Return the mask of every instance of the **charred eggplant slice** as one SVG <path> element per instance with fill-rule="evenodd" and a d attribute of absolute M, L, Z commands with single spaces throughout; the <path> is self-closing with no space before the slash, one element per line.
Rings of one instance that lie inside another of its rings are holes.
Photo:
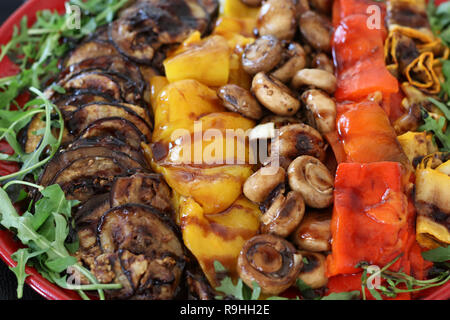
<path fill-rule="evenodd" d="M 138 162 L 144 168 L 148 166 L 146 161 L 142 153 L 139 149 L 134 149 L 125 142 L 127 141 L 123 141 L 111 136 L 105 136 L 101 137 L 97 137 L 86 139 L 78 139 L 76 140 L 68 146 L 67 150 L 75 150 L 79 148 L 94 147 L 105 147 L 115 151 L 120 152 L 127 155 L 132 159 Z"/>
<path fill-rule="evenodd" d="M 48 186 L 59 172 L 77 160 L 84 158 L 94 159 L 99 158 L 108 158 L 121 165 L 121 167 L 126 168 L 131 172 L 142 168 L 141 164 L 125 154 L 112 150 L 106 147 L 85 147 L 77 149 L 59 152 L 46 166 L 39 180 L 39 185 Z"/>
<path fill-rule="evenodd" d="M 87 59 L 111 55 L 115 55 L 119 54 L 117 50 L 113 44 L 107 41 L 103 41 L 100 39 L 91 39 L 86 41 L 79 46 L 68 55 L 63 64 L 63 68 L 67 67 L 71 65 L 79 63 Z"/>
<path fill-rule="evenodd" d="M 94 103 L 92 104 L 84 105 L 72 113 L 67 119 L 67 123 L 68 129 L 72 134 L 77 135 L 87 128 L 92 124 L 101 119 L 116 117 L 122 118 L 127 120 L 134 124 L 144 135 L 149 141 L 151 138 L 151 129 L 148 118 L 144 109 L 134 106 L 115 103 Z"/>
<path fill-rule="evenodd" d="M 121 266 L 133 288 L 133 299 L 153 299 L 157 300 L 170 299 L 176 295 L 183 271 L 185 263 L 183 247 L 174 226 L 162 213 L 153 207 L 136 204 L 129 204 L 113 208 L 104 214 L 98 227 L 98 241 L 104 254 L 114 255 L 120 259 Z M 126 287 L 124 291 L 118 290 L 111 292 L 114 298 L 122 298 L 130 295 Z"/>
<path fill-rule="evenodd" d="M 109 30 L 110 39 L 121 53 L 133 60 L 145 64 L 151 64 L 156 53 L 162 46 L 180 43 L 186 39 L 193 31 L 198 30 L 202 33 L 206 31 L 210 20 L 210 16 L 204 7 L 196 0 L 184 0 L 162 1 L 150 0 L 138 2 L 122 12 L 119 19 L 112 23 Z"/>
<path fill-rule="evenodd" d="M 145 174 L 139 173 L 130 177 L 120 177 L 116 179 L 111 190 L 111 197 L 110 201 L 111 207 L 115 207 L 129 203 L 137 203 L 151 206 L 167 214 L 172 217 L 172 211 L 170 199 L 171 199 L 171 190 L 159 174 Z"/>
<path fill-rule="evenodd" d="M 68 199 L 73 199 L 85 202 L 93 196 L 99 194 L 104 193 L 109 191 L 116 176 L 126 176 L 132 174 L 136 170 L 142 169 L 138 167 L 134 169 L 125 166 L 114 158 L 110 157 L 85 157 L 75 161 L 64 168 L 51 180 L 50 184 L 56 184 L 60 185 L 65 194 Z"/>
<path fill-rule="evenodd" d="M 82 89 L 89 89 L 103 92 L 108 95 L 119 101 L 124 101 L 135 104 L 141 104 L 143 96 L 142 88 L 140 88 L 129 78 L 122 74 L 100 70 L 92 70 L 90 71 L 82 72 L 75 74 L 66 81 L 62 81 L 59 85 L 69 92 Z"/>
<path fill-rule="evenodd" d="M 132 148 L 136 150 L 140 149 L 141 143 L 147 143 L 148 141 L 141 131 L 131 122 L 123 118 L 115 117 L 107 118 L 100 119 L 92 123 L 85 129 L 79 134 L 78 139 L 88 139 L 105 137 L 109 136 L 119 140 L 128 144 Z"/>
<path fill-rule="evenodd" d="M 96 258 L 102 253 L 97 242 L 97 227 L 103 214 L 110 209 L 109 200 L 109 193 L 104 194 L 93 197 L 80 206 L 74 215 L 75 227 L 79 240 L 80 246 L 75 255 L 80 262 L 92 269 L 95 267 L 94 263 Z"/>
<path fill-rule="evenodd" d="M 120 74 L 132 80 L 138 87 L 140 92 L 142 92 L 145 86 L 139 67 L 133 63 L 124 59 L 122 56 L 116 55 L 110 55 L 106 56 L 102 56 L 93 58 L 86 59 L 76 64 L 73 64 L 66 68 L 60 75 L 59 79 L 63 80 L 71 78 L 72 75 L 78 74 L 83 71 L 100 70 L 113 73 Z"/>
<path fill-rule="evenodd" d="M 69 94 L 61 95 L 52 101 L 53 103 L 60 108 L 67 106 L 81 107 L 80 106 L 96 102 L 118 102 L 114 98 L 102 92 L 94 90 L 86 89 L 79 90 L 75 90 Z"/>

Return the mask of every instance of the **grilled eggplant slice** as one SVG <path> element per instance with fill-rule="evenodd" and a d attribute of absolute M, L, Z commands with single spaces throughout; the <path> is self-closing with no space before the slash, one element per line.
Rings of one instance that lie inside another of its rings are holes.
<path fill-rule="evenodd" d="M 142 167 L 148 167 L 147 163 L 143 155 L 139 149 L 134 149 L 126 143 L 126 142 L 113 137 L 114 136 L 105 136 L 101 137 L 97 137 L 86 139 L 78 139 L 76 140 L 68 146 L 67 150 L 74 150 L 79 148 L 90 147 L 106 147 L 111 149 L 125 154 L 142 165 Z"/>
<path fill-rule="evenodd" d="M 113 44 L 108 41 L 102 41 L 102 39 L 90 39 L 81 44 L 76 49 L 71 52 L 65 60 L 63 64 L 64 68 L 81 62 L 87 59 L 99 57 L 104 56 L 115 55 L 119 54 L 119 53 Z"/>
<path fill-rule="evenodd" d="M 94 265 L 96 257 L 101 256 L 101 251 L 97 241 L 97 227 L 103 214 L 110 209 L 109 201 L 110 195 L 107 193 L 93 197 L 80 206 L 74 215 L 75 228 L 79 239 L 80 246 L 75 255 L 79 261 L 90 269 L 94 269 L 95 265 Z"/>
<path fill-rule="evenodd" d="M 84 158 L 96 159 L 97 158 L 104 158 L 113 159 L 115 163 L 120 164 L 122 168 L 126 168 L 131 172 L 142 168 L 139 162 L 135 161 L 125 154 L 118 152 L 106 147 L 85 147 L 72 150 L 59 152 L 46 166 L 39 180 L 39 185 L 48 186 L 59 172 L 77 160 Z"/>
<path fill-rule="evenodd" d="M 114 98 L 102 92 L 94 90 L 86 89 L 76 90 L 70 94 L 65 94 L 60 96 L 53 100 L 53 103 L 60 108 L 67 106 L 71 106 L 78 107 L 95 102 L 118 102 Z"/>
<path fill-rule="evenodd" d="M 136 150 L 140 149 L 141 143 L 148 143 L 148 141 L 141 131 L 131 122 L 123 118 L 115 117 L 110 117 L 97 120 L 92 123 L 85 129 L 79 134 L 79 139 L 88 139 L 105 137 L 107 136 L 112 137 L 128 144 L 132 148 Z"/>
<path fill-rule="evenodd" d="M 172 223 L 158 210 L 152 207 L 138 204 L 129 204 L 113 208 L 104 214 L 98 228 L 98 241 L 104 254 L 114 255 L 120 259 L 122 269 L 132 286 L 134 292 L 132 298 L 137 299 L 170 299 L 176 296 L 185 264 L 184 251 L 178 233 Z M 117 298 L 129 297 L 129 291 L 126 287 L 125 291 L 119 290 L 109 292 L 110 297 Z"/>
<path fill-rule="evenodd" d="M 83 202 L 91 198 L 92 196 L 110 191 L 114 179 L 118 176 L 127 176 L 132 174 L 138 170 L 142 170 L 141 166 L 130 167 L 118 161 L 113 157 L 102 157 L 97 156 L 93 157 L 83 157 L 71 163 L 56 174 L 49 184 L 59 184 L 68 199 L 74 199 Z"/>
<path fill-rule="evenodd" d="M 72 113 L 67 119 L 68 130 L 73 134 L 77 135 L 96 121 L 100 119 L 115 117 L 119 117 L 127 120 L 134 124 L 144 135 L 149 141 L 151 138 L 151 129 L 146 111 L 139 107 L 128 105 L 113 103 L 94 103 L 92 104 L 84 105 Z"/>
<path fill-rule="evenodd" d="M 109 31 L 110 38 L 120 52 L 131 59 L 140 63 L 147 64 L 151 64 L 157 50 L 164 46 L 178 44 L 185 40 L 193 31 L 198 30 L 202 33 L 206 31 L 210 21 L 210 15 L 202 5 L 196 0 L 173 0 L 169 2 L 156 0 L 148 0 L 139 2 L 120 13 L 120 18 L 111 24 Z"/>
<path fill-rule="evenodd" d="M 122 56 L 116 55 L 109 55 L 86 59 L 76 64 L 73 64 L 68 67 L 60 74 L 59 79 L 63 81 L 66 79 L 70 79 L 73 75 L 81 73 L 83 71 L 101 70 L 113 73 L 120 74 L 132 80 L 138 87 L 141 93 L 144 89 L 145 85 L 139 67 L 135 64 L 129 61 L 125 60 Z"/>
<path fill-rule="evenodd" d="M 68 92 L 83 89 L 88 89 L 100 91 L 111 96 L 116 100 L 120 101 L 124 101 L 135 104 L 142 104 L 143 93 L 142 88 L 140 88 L 129 78 L 122 74 L 100 70 L 90 70 L 92 71 L 81 72 L 72 76 L 67 80 L 61 82 L 58 84 Z"/>
<path fill-rule="evenodd" d="M 130 177 L 120 177 L 116 179 L 111 190 L 111 199 L 110 201 L 111 207 L 115 207 L 129 203 L 137 203 L 151 206 L 167 214 L 171 217 L 173 213 L 170 200 L 171 198 L 171 193 L 170 189 L 163 179 L 161 175 L 155 174 L 145 174 L 139 173 Z"/>

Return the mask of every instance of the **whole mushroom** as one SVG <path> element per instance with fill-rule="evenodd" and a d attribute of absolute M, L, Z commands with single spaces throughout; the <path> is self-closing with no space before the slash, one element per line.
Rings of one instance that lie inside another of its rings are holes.
<path fill-rule="evenodd" d="M 301 105 L 299 100 L 294 95 L 292 91 L 279 80 L 270 75 L 261 72 L 256 74 L 252 83 L 252 91 L 262 105 L 263 105 L 268 109 L 278 115 L 285 116 L 291 116 L 297 113 Z"/>
<path fill-rule="evenodd" d="M 292 40 L 295 34 L 297 23 L 296 15 L 297 13 L 295 4 L 293 0 L 266 0 L 261 7 L 257 25 L 260 36 L 268 35 L 272 35 L 281 40 Z"/>
<path fill-rule="evenodd" d="M 308 212 L 305 216 L 296 230 L 292 233 L 291 238 L 294 244 L 301 249 L 314 252 L 325 252 L 331 250 L 331 212 L 325 211 L 320 211 Z"/>
<path fill-rule="evenodd" d="M 291 243 L 282 238 L 268 234 L 255 236 L 246 242 L 238 258 L 238 272 L 241 279 L 252 289 L 254 281 L 260 286 L 262 294 L 273 295 L 277 295 L 284 291 L 294 284 L 298 276 L 303 265 L 302 257 Z"/>
<path fill-rule="evenodd" d="M 283 168 L 279 167 L 273 174 L 269 175 L 265 174 L 264 167 L 260 169 L 248 178 L 244 184 L 243 188 L 243 192 L 246 197 L 250 200 L 256 203 L 261 203 L 265 201 L 269 196 L 275 188 L 276 188 L 280 185 L 285 183 L 286 176 L 286 172 Z"/>
<path fill-rule="evenodd" d="M 331 53 L 331 41 L 333 29 L 331 22 L 326 17 L 319 14 L 313 11 L 307 11 L 302 14 L 299 20 L 299 25 L 301 33 L 308 43 L 312 45 L 316 50 Z"/>
<path fill-rule="evenodd" d="M 292 160 L 303 155 L 308 155 L 314 157 L 323 161 L 325 158 L 325 144 L 321 135 L 317 130 L 305 124 L 293 124 L 282 127 L 279 131 L 279 137 L 272 143 L 276 145 L 272 149 L 276 151 L 278 155 Z"/>
<path fill-rule="evenodd" d="M 283 194 L 279 194 L 272 203 L 268 210 L 264 213 L 261 219 L 262 224 L 261 229 L 262 233 L 268 233 L 277 235 L 281 237 L 287 237 L 296 229 L 302 220 L 305 212 L 305 204 L 302 195 L 297 192 L 291 191 L 285 197 Z"/>
<path fill-rule="evenodd" d="M 325 208 L 331 205 L 333 202 L 334 178 L 326 166 L 319 159 L 309 156 L 300 156 L 291 163 L 288 169 L 288 174 L 289 184 L 292 190 L 299 192 L 302 194 L 307 205 L 314 208 Z"/>
<path fill-rule="evenodd" d="M 337 80 L 335 76 L 331 73 L 324 70 L 318 69 L 302 69 L 295 74 L 292 79 L 291 83 L 292 87 L 296 88 L 307 87 L 311 87 L 321 89 L 325 91 L 330 94 L 335 93 L 337 86 Z"/>
<path fill-rule="evenodd" d="M 336 129 L 336 103 L 327 94 L 320 90 L 312 89 L 304 92 L 301 97 L 302 101 L 306 107 L 306 108 L 312 115 L 315 126 L 321 134 L 328 134 Z"/>
<path fill-rule="evenodd" d="M 243 54 L 242 59 L 242 65 L 244 70 L 250 75 L 254 75 L 260 72 L 268 72 L 275 68 L 282 58 L 283 47 L 280 42 L 275 36 L 269 35 L 264 35 L 259 38 L 253 43 L 247 46 Z"/>
<path fill-rule="evenodd" d="M 301 280 L 311 288 L 316 289 L 320 288 L 324 286 L 328 283 L 328 279 L 326 275 L 326 271 L 327 267 L 326 262 L 326 257 L 320 253 L 316 253 L 304 251 L 299 251 L 302 255 L 304 263 L 302 268 L 298 277 Z"/>
<path fill-rule="evenodd" d="M 251 93 L 251 92 L 237 85 L 231 84 L 223 86 L 218 90 L 218 94 L 219 98 L 223 101 L 224 105 L 228 110 L 239 113 L 246 117 L 251 119 L 258 120 L 262 117 L 263 113 L 262 108 L 257 100 Z"/>

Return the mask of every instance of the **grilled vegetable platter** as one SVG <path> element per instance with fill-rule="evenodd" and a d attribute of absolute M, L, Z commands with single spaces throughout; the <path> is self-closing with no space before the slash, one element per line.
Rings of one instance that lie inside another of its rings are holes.
<path fill-rule="evenodd" d="M 0 254 L 17 277 L 19 299 L 26 282 L 49 299 L 224 300 L 399 300 L 450 299 L 450 2 L 417 0 L 108 0 L 30 1 L 5 23 L 0 32 Z M 255 146 L 267 146 L 267 154 L 254 160 Z M 228 131 L 242 133 L 232 138 L 233 146 L 228 148 Z"/>

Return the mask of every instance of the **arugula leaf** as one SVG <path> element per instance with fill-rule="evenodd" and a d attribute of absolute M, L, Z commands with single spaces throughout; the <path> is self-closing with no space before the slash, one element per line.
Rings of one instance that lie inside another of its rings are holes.
<path fill-rule="evenodd" d="M 437 7 L 434 0 L 430 0 L 427 7 L 427 11 L 430 23 L 432 30 L 438 37 L 440 37 L 447 46 L 450 46 L 450 3 L 446 2 Z"/>
<path fill-rule="evenodd" d="M 61 197 L 62 191 L 59 186 L 51 186 L 47 188 L 34 185 L 42 193 L 43 197 L 40 201 L 41 208 L 44 207 L 52 213 L 46 217 L 44 223 L 33 224 L 34 217 L 31 213 L 25 212 L 21 217 L 15 209 L 5 189 L 15 184 L 25 184 L 31 186 L 31 183 L 19 181 L 11 181 L 4 186 L 4 188 L 0 188 L 0 224 L 10 230 L 16 232 L 17 237 L 23 244 L 28 245 L 27 249 L 18 251 L 14 256 L 18 264 L 13 270 L 18 279 L 18 293 L 20 298 L 23 284 L 27 276 L 25 273 L 25 265 L 31 259 L 35 262 L 33 264 L 41 274 L 51 281 L 65 288 L 73 290 L 97 290 L 101 299 L 104 299 L 103 289 L 118 289 L 122 286 L 119 284 L 110 284 L 106 285 L 100 284 L 92 274 L 77 262 L 75 258 L 71 256 L 65 244 L 69 231 L 67 220 L 70 218 L 70 214 L 72 207 L 76 203 Z M 88 285 L 63 285 L 63 281 L 66 277 L 60 275 L 69 267 L 74 268 L 88 279 L 92 283 Z M 52 225 L 53 233 L 42 233 L 42 226 L 48 224 Z M 40 223 L 45 218 L 42 215 L 38 218 Z M 79 291 L 83 298 L 87 297 L 84 293 Z"/>
<path fill-rule="evenodd" d="M 438 121 L 432 118 L 426 110 L 423 110 L 423 116 L 424 124 L 418 128 L 419 131 L 423 131 L 432 132 L 436 138 L 440 141 L 443 147 L 441 151 L 450 151 L 450 131 L 448 128 L 444 134 L 444 129 L 446 124 L 446 120 L 444 117 L 440 117 Z"/>
<path fill-rule="evenodd" d="M 73 45 L 77 41 L 93 33 L 95 29 L 112 21 L 117 11 L 126 4 L 129 0 L 89 0 L 85 1 L 71 0 L 66 5 L 66 14 L 62 15 L 48 10 L 44 10 L 37 13 L 37 20 L 32 27 L 28 27 L 28 18 L 25 16 L 20 23 L 20 27 L 14 27 L 13 36 L 9 43 L 1 47 L 0 62 L 7 56 L 20 67 L 20 72 L 16 75 L 0 79 L 0 108 L 8 108 L 12 103 L 17 104 L 16 100 L 19 95 L 30 87 L 39 88 L 59 72 L 58 61 Z M 77 5 L 82 9 L 79 29 L 73 28 L 68 23 L 72 18 L 70 9 L 71 5 Z"/>
<path fill-rule="evenodd" d="M 26 263 L 27 265 L 28 260 L 34 257 L 44 253 L 44 251 L 31 252 L 31 250 L 27 248 L 21 248 L 11 255 L 12 259 L 18 263 L 15 267 L 10 267 L 10 269 L 16 276 L 18 284 L 17 289 L 17 296 L 20 300 L 23 296 L 23 289 L 25 281 L 28 275 L 25 271 Z"/>
<path fill-rule="evenodd" d="M 445 262 L 450 260 L 450 246 L 446 246 L 448 247 L 440 247 L 422 253 L 423 258 L 426 260 L 433 262 Z"/>

